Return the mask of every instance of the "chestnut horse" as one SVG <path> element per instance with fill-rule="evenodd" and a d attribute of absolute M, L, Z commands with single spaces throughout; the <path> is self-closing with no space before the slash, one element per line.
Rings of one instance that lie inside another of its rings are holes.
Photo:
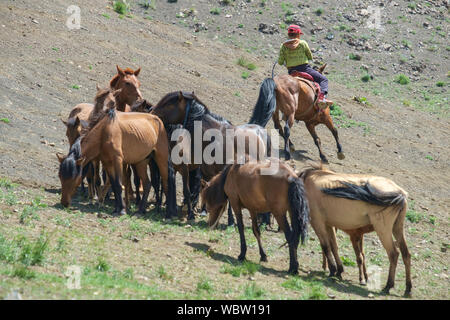
<path fill-rule="evenodd" d="M 250 161 L 242 165 L 235 164 L 227 166 L 221 173 L 217 175 L 209 182 L 203 182 L 205 186 L 201 194 L 202 201 L 210 214 L 208 222 L 211 227 L 216 226 L 225 208 L 228 199 L 235 213 L 241 242 L 241 252 L 238 259 L 242 261 L 245 257 L 247 248 L 245 238 L 242 214 L 242 208 L 248 208 L 252 223 L 252 229 L 258 243 L 261 261 L 267 261 L 267 257 L 262 246 L 259 228 L 257 222 L 257 214 L 271 211 L 284 234 L 289 245 L 290 261 L 289 273 L 298 274 L 297 250 L 300 238 L 303 242 L 307 235 L 308 216 L 309 210 L 302 180 L 298 178 L 293 169 L 278 159 L 269 158 L 264 161 Z M 277 170 L 272 174 L 264 174 L 263 170 L 277 165 Z M 287 210 L 289 212 L 292 231 L 287 218 Z"/>
<path fill-rule="evenodd" d="M 202 137 L 196 137 L 201 139 L 202 153 L 209 144 L 207 141 L 203 141 L 203 134 L 209 129 L 215 129 L 220 131 L 223 141 L 227 141 L 227 137 L 233 139 L 235 144 L 234 151 L 236 151 L 236 141 L 241 137 L 245 142 L 246 153 L 249 147 L 248 140 L 256 141 L 256 148 L 257 156 L 270 154 L 270 137 L 268 137 L 265 130 L 257 125 L 246 124 L 239 126 L 234 126 L 226 119 L 210 111 L 198 98 L 194 93 L 178 91 L 169 93 L 162 98 L 151 110 L 151 114 L 157 115 L 162 120 L 165 125 L 172 125 L 179 124 L 190 133 L 191 139 L 191 145 L 190 150 L 194 150 L 194 121 L 201 121 Z M 224 169 L 226 163 L 234 159 L 226 159 L 227 152 L 226 147 L 226 143 L 222 143 L 222 159 L 209 164 L 204 161 L 203 156 L 199 164 L 195 163 L 194 158 L 194 152 L 190 151 L 189 161 L 189 170 L 184 170 L 183 181 L 189 181 L 188 172 L 200 167 L 203 179 L 208 180 Z M 228 225 L 234 224 L 231 209 L 229 206 L 228 217 Z M 188 219 L 194 219 L 190 204 L 188 204 Z M 185 199 L 190 199 L 191 195 L 189 188 L 185 192 Z M 233 137 L 228 136 L 229 129 L 233 133 Z"/>
<path fill-rule="evenodd" d="M 140 82 L 138 78 L 137 78 L 141 70 L 141 67 L 134 71 L 130 68 L 122 69 L 116 64 L 117 72 L 118 72 L 110 81 L 110 88 L 113 90 L 123 89 L 122 90 L 121 94 L 117 97 L 116 102 L 117 104 L 116 109 L 119 111 L 127 112 L 131 111 L 131 106 L 137 101 L 143 99 L 140 90 Z"/>
<path fill-rule="evenodd" d="M 259 125 L 265 127 L 271 116 L 275 127 L 279 132 L 285 141 L 285 157 L 288 161 L 291 157 L 290 152 L 295 150 L 293 143 L 290 140 L 290 130 L 295 120 L 299 120 L 304 121 L 307 128 L 313 138 L 315 143 L 318 148 L 320 157 L 323 162 L 327 162 L 327 158 L 323 153 L 321 147 L 321 142 L 314 128 L 319 124 L 325 124 L 332 133 L 336 141 L 338 151 L 337 155 L 340 160 L 345 158 L 339 139 L 337 130 L 334 126 L 330 114 L 329 105 L 325 110 L 321 110 L 317 105 L 317 89 L 311 81 L 289 75 L 280 75 L 273 78 L 266 78 L 261 84 L 259 96 L 249 123 L 254 123 Z M 284 131 L 280 124 L 279 111 L 282 112 L 285 122 Z M 319 72 L 322 72 L 326 65 L 319 68 Z"/>
<path fill-rule="evenodd" d="M 334 227 L 357 237 L 362 237 L 362 234 L 374 230 L 377 234 L 388 255 L 390 264 L 388 280 L 383 292 L 389 293 L 390 288 L 394 287 L 395 273 L 399 254 L 392 237 L 394 236 L 400 249 L 405 266 L 406 284 L 405 296 L 411 296 L 411 257 L 405 240 L 404 223 L 407 207 L 407 193 L 391 180 L 381 177 L 359 174 L 346 174 L 336 173 L 318 166 L 303 170 L 299 176 L 303 179 L 310 208 L 311 225 L 317 234 L 323 251 L 326 256 L 331 276 L 335 275 L 336 271 L 338 276 L 343 272 L 342 262 L 339 257 Z M 354 249 L 357 256 L 362 250 L 362 238 L 354 240 L 359 245 Z"/>
<path fill-rule="evenodd" d="M 80 145 L 81 149 L 81 156 L 75 160 L 77 165 L 82 166 L 97 158 L 101 161 L 109 177 L 115 197 L 115 214 L 125 214 L 126 210 L 122 195 L 123 171 L 125 163 L 135 165 L 138 174 L 144 185 L 144 194 L 139 206 L 140 213 L 145 212 L 147 199 L 150 187 L 150 183 L 147 173 L 147 166 L 149 158 L 153 156 L 161 175 L 163 187 L 167 200 L 166 215 L 169 217 L 176 214 L 175 200 L 175 183 L 173 175 L 173 170 L 168 152 L 168 141 L 166 132 L 163 124 L 159 118 L 149 114 L 116 112 L 115 107 L 98 114 L 97 118 L 93 119 L 86 134 L 82 136 Z M 75 177 L 62 181 L 62 192 L 73 190 L 70 185 L 78 185 L 82 175 L 78 174 Z M 70 203 L 71 193 L 67 197 Z"/>

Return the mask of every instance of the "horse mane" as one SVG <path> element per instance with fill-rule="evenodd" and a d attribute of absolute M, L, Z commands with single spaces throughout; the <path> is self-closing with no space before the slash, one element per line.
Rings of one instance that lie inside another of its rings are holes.
<path fill-rule="evenodd" d="M 80 142 L 81 140 L 79 136 L 74 143 L 70 148 L 68 156 L 60 163 L 59 172 L 61 176 L 65 179 L 71 178 L 76 176 L 80 174 L 80 170 L 81 170 L 80 166 L 77 166 L 76 162 L 81 156 L 81 146 Z"/>
<path fill-rule="evenodd" d="M 214 113 L 210 111 L 208 107 L 192 92 L 181 91 L 182 96 L 186 99 L 192 101 L 192 102 L 188 116 L 186 120 L 186 128 L 189 132 L 193 129 L 194 121 L 200 121 L 209 116 L 216 121 L 222 123 L 231 125 L 231 122 L 221 116 Z M 180 91 L 175 91 L 167 94 L 158 102 L 155 108 L 161 107 L 170 104 L 174 104 L 178 102 L 179 96 Z"/>
<path fill-rule="evenodd" d="M 111 89 L 109 88 L 104 88 L 98 90 L 94 99 L 94 110 L 93 108 L 92 114 L 94 114 L 98 113 L 103 109 L 104 103 L 108 96 L 111 91 Z"/>
<path fill-rule="evenodd" d="M 116 86 L 120 76 L 121 75 L 117 74 L 110 80 L 110 86 L 111 88 L 115 88 L 115 86 Z M 128 67 L 122 71 L 125 72 L 123 73 L 130 75 L 134 74 L 135 71 Z"/>
<path fill-rule="evenodd" d="M 218 205 L 225 203 L 228 198 L 224 191 L 224 188 L 227 176 L 232 165 L 229 164 L 218 174 L 211 179 L 208 186 L 204 189 L 202 193 L 202 197 L 204 201 L 210 203 L 214 203 Z"/>
<path fill-rule="evenodd" d="M 322 188 L 321 191 L 325 194 L 336 197 L 341 198 L 352 200 L 358 200 L 366 202 L 375 205 L 385 207 L 394 206 L 402 210 L 406 204 L 406 196 L 401 192 L 381 192 L 375 188 L 368 182 L 366 182 L 360 185 L 344 181 L 340 181 L 338 182 L 344 186 L 333 188 Z"/>

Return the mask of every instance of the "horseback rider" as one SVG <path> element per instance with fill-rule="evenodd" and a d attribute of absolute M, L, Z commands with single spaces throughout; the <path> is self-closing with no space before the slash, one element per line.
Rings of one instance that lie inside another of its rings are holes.
<path fill-rule="evenodd" d="M 326 99 L 328 91 L 328 79 L 323 75 L 311 67 L 308 62 L 313 59 L 309 46 L 305 40 L 300 40 L 300 37 L 303 33 L 298 25 L 290 25 L 288 28 L 288 34 L 289 40 L 285 41 L 281 46 L 279 54 L 278 64 L 281 65 L 285 64 L 288 70 L 288 73 L 291 74 L 296 71 L 307 73 L 313 77 L 314 81 L 320 85 L 321 91 L 318 101 L 319 107 L 326 108 L 327 104 L 331 104 L 332 102 Z"/>

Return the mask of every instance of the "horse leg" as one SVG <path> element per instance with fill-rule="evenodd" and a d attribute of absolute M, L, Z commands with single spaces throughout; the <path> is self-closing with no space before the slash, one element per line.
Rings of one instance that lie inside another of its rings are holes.
<path fill-rule="evenodd" d="M 125 207 L 128 208 L 129 206 L 129 201 L 132 190 L 130 193 L 131 185 L 131 180 L 130 182 L 131 176 L 131 170 L 129 165 L 125 164 L 123 166 L 123 176 L 125 180 L 124 183 L 123 187 L 125 195 Z"/>
<path fill-rule="evenodd" d="M 342 279 L 341 275 L 344 271 L 343 264 L 338 253 L 338 248 L 336 239 L 336 235 L 335 228 L 327 226 L 327 232 L 329 236 L 329 241 L 332 253 L 334 257 L 335 261 L 337 265 L 337 271 L 336 276 L 341 279 Z"/>
<path fill-rule="evenodd" d="M 338 133 L 338 132 L 333 123 L 332 120 L 331 116 L 328 114 L 327 113 L 324 123 L 327 127 L 332 133 L 335 139 L 337 146 L 337 151 L 338 149 L 337 155 L 339 160 L 341 160 L 345 159 L 345 155 L 344 155 L 342 147 L 339 140 Z"/>
<path fill-rule="evenodd" d="M 362 235 L 360 234 L 356 231 L 354 231 L 349 234 L 355 254 L 358 266 L 359 272 L 359 281 L 361 285 L 365 285 L 367 280 L 368 279 L 363 280 L 363 274 L 366 275 L 364 272 L 364 259 L 363 255 L 361 251 L 362 243 Z"/>
<path fill-rule="evenodd" d="M 359 243 L 359 246 L 362 257 L 363 274 L 364 274 L 365 281 L 367 284 L 368 278 L 366 267 L 365 258 L 363 243 L 363 240 L 364 238 L 362 233 L 361 236 Z"/>
<path fill-rule="evenodd" d="M 183 195 L 184 199 L 183 204 L 183 210 L 185 205 L 186 207 L 187 205 L 188 216 L 187 214 L 187 219 L 188 221 L 193 220 L 195 220 L 195 217 L 193 213 L 191 202 L 191 194 L 189 182 L 189 172 L 188 168 L 185 164 L 182 168 L 182 173 L 181 171 L 182 176 L 183 186 Z"/>
<path fill-rule="evenodd" d="M 399 216 L 394 224 L 393 233 L 396 239 L 399 246 L 402 257 L 405 267 L 406 288 L 404 294 L 407 298 L 411 296 L 412 283 L 411 282 L 411 256 L 408 249 L 405 239 L 404 230 L 404 217 Z M 404 214 L 403 211 L 406 212 L 406 206 L 400 214 Z"/>
<path fill-rule="evenodd" d="M 319 240 L 322 250 L 322 255 L 326 258 L 330 272 L 329 276 L 331 277 L 335 275 L 337 268 L 336 264 L 333 259 L 331 251 L 330 238 L 327 232 L 327 228 L 325 224 L 321 221 L 317 221 L 317 219 L 311 219 L 311 225 L 315 232 Z M 311 211 L 310 216 L 318 216 Z M 324 270 L 326 270 L 326 263 L 323 263 Z"/>
<path fill-rule="evenodd" d="M 246 253 L 247 249 L 245 237 L 243 220 L 242 211 L 240 207 L 233 208 L 236 215 L 237 224 L 240 237 L 241 251 L 239 257 L 238 255 L 238 260 L 241 261 L 245 260 Z"/>
<path fill-rule="evenodd" d="M 289 246 L 290 264 L 289 268 L 288 273 L 293 274 L 293 275 L 298 274 L 298 267 L 297 252 L 298 240 L 294 239 L 293 232 L 290 227 L 285 214 L 281 214 L 276 212 L 272 212 L 280 228 L 284 233 Z M 297 245 L 296 247 L 295 242 Z"/>
<path fill-rule="evenodd" d="M 250 212 L 250 214 L 252 222 L 252 230 L 257 240 L 259 248 L 260 257 L 260 261 L 263 262 L 267 262 L 267 256 L 262 246 L 261 236 L 259 227 L 257 223 L 257 213 L 253 212 Z"/>
<path fill-rule="evenodd" d="M 288 118 L 285 123 L 284 131 L 285 149 L 284 147 L 285 155 L 285 160 L 290 160 L 291 158 L 291 150 L 289 145 L 290 139 L 290 128 L 292 127 L 294 120 L 294 114 L 291 114 Z"/>
<path fill-rule="evenodd" d="M 142 181 L 143 187 L 143 195 L 141 201 L 140 199 L 139 207 L 139 211 L 141 214 L 145 214 L 146 207 L 147 205 L 147 201 L 150 190 L 150 181 L 148 177 L 147 170 L 147 160 L 145 160 L 133 166 L 134 168 L 135 176 L 138 176 L 139 180 Z M 137 194 L 139 194 L 139 188 L 140 182 L 139 182 L 135 185 L 136 187 Z"/>
<path fill-rule="evenodd" d="M 320 157 L 322 162 L 327 163 L 328 163 L 328 161 L 324 154 L 322 153 L 321 144 L 320 138 L 318 136 L 315 130 L 315 124 L 313 123 L 306 123 L 306 126 L 315 143 L 318 148 Z"/>
<path fill-rule="evenodd" d="M 376 220 L 372 222 L 374 228 L 381 242 L 387 253 L 390 262 L 388 279 L 385 287 L 382 291 L 383 293 L 388 294 L 390 289 L 394 287 L 395 281 L 395 275 L 396 269 L 399 253 L 395 245 L 393 240 L 392 235 L 393 226 L 385 223 L 379 219 L 373 220 Z"/>
<path fill-rule="evenodd" d="M 138 206 L 141 200 L 140 193 L 141 181 L 140 176 L 138 173 L 138 171 L 135 165 L 131 165 L 132 170 L 133 172 L 133 176 L 134 180 L 133 180 L 135 187 L 135 205 Z M 142 184 L 143 188 L 145 189 L 144 183 Z M 131 191 L 132 193 L 131 184 L 130 186 Z"/>
<path fill-rule="evenodd" d="M 234 221 L 232 209 L 231 204 L 229 201 L 228 208 L 228 226 L 233 226 L 235 224 Z"/>
<path fill-rule="evenodd" d="M 120 158 L 116 164 L 111 163 L 109 164 L 105 164 L 106 170 L 108 173 L 110 182 L 114 193 L 115 199 L 115 207 L 114 214 L 124 215 L 126 212 L 124 200 L 122 197 L 122 178 L 123 166 L 122 161 Z"/>

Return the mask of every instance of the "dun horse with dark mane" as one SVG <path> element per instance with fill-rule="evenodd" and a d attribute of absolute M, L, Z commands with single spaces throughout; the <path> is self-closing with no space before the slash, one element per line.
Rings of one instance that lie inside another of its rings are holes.
<path fill-rule="evenodd" d="M 343 265 L 339 257 L 334 227 L 342 230 L 351 235 L 353 244 L 357 258 L 360 274 L 360 281 L 365 268 L 362 246 L 362 235 L 368 232 L 375 231 L 387 253 L 390 263 L 388 280 L 383 292 L 389 293 L 394 284 L 397 262 L 399 254 L 393 240 L 393 235 L 397 241 L 405 266 L 406 283 L 405 296 L 410 296 L 412 287 L 411 280 L 411 257 L 405 240 L 404 225 L 407 207 L 407 193 L 391 180 L 381 177 L 359 174 L 343 174 L 330 171 L 317 166 L 303 171 L 298 175 L 303 179 L 310 208 L 311 225 L 318 237 L 328 264 L 331 276 L 335 275 L 339 276 L 343 271 Z"/>

